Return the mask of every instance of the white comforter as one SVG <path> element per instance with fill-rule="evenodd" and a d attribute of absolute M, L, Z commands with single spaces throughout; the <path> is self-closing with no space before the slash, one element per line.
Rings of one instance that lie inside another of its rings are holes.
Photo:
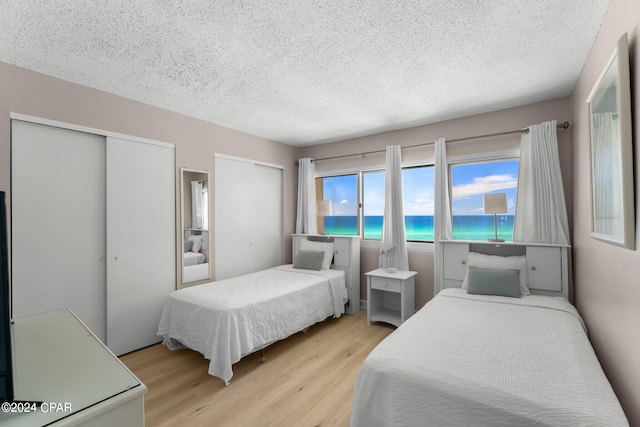
<path fill-rule="evenodd" d="M 187 288 L 171 293 L 165 303 L 157 334 L 163 336 L 165 344 L 171 349 L 186 347 L 202 353 L 210 361 L 208 374 L 221 378 L 228 384 L 233 375 L 232 365 L 243 357 L 274 342 L 287 337 L 330 316 L 338 317 L 343 313 L 347 295 L 344 270 L 328 270 L 318 271 L 294 269 L 290 264 L 239 277 Z"/>
<path fill-rule="evenodd" d="M 573 306 L 561 298 L 534 296 L 514 298 L 469 295 L 462 289 L 445 289 L 376 347 L 366 360 L 358 375 L 353 400 L 351 426 L 358 426 L 573 426 L 624 426 L 628 423 L 587 338 L 582 320 Z"/>
<path fill-rule="evenodd" d="M 195 252 L 186 252 L 183 254 L 184 266 L 192 266 L 201 264 L 205 262 L 205 255 L 199 252 L 193 253 Z"/>

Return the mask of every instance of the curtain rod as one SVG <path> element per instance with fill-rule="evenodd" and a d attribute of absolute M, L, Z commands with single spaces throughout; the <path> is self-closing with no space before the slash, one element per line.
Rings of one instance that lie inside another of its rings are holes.
<path fill-rule="evenodd" d="M 453 143 L 496 136 L 499 136 L 518 133 L 529 133 L 529 128 L 496 133 L 473 136 L 444 141 L 447 143 Z M 340 158 L 358 156 L 363 157 L 366 155 L 386 152 L 386 148 L 381 150 L 377 150 L 365 152 L 336 156 L 314 159 L 311 161 L 319 161 L 336 159 Z M 434 140 L 433 142 L 429 142 L 401 147 L 401 149 L 406 149 L 436 144 Z M 570 128 L 570 123 L 566 121 L 557 125 L 557 128 L 566 129 Z M 294 164 L 299 165 L 298 160 Z"/>

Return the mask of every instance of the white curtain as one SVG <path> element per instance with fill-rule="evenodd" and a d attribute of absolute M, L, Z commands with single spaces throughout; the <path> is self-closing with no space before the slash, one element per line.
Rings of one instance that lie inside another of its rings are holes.
<path fill-rule="evenodd" d="M 452 221 L 448 177 L 448 168 L 446 154 L 446 144 L 444 138 L 440 138 L 435 143 L 435 147 L 434 194 L 434 244 L 435 248 L 434 253 L 434 296 L 444 288 L 444 284 L 439 281 L 442 276 L 441 272 L 442 268 L 442 248 L 439 242 L 452 239 Z"/>
<path fill-rule="evenodd" d="M 386 171 L 385 194 L 385 203 L 380 257 L 379 262 L 379 267 L 396 268 L 400 270 L 408 270 L 409 268 L 403 208 L 402 183 L 401 149 L 399 145 L 394 146 L 388 146 L 386 150 Z"/>
<path fill-rule="evenodd" d="M 529 127 L 529 132 L 521 136 L 521 147 L 513 241 L 526 242 L 569 244 L 569 232 L 565 198 L 558 154 L 557 131 L 556 120 Z"/>
<path fill-rule="evenodd" d="M 296 234 L 317 234 L 317 228 L 316 205 L 315 182 L 315 165 L 312 158 L 303 158 L 298 161 L 299 165 L 298 186 L 297 216 L 296 223 Z"/>
<path fill-rule="evenodd" d="M 620 237 L 624 237 L 623 215 L 622 184 L 622 174 L 617 172 L 621 171 L 622 165 L 620 150 L 616 145 L 619 140 L 619 125 L 615 122 L 617 118 L 610 112 L 592 114 L 592 126 L 593 130 L 591 144 L 592 154 L 592 181 L 594 188 L 593 201 L 594 221 L 593 226 L 595 232 Z"/>
<path fill-rule="evenodd" d="M 202 229 L 204 222 L 203 199 L 203 186 L 201 182 L 195 181 L 191 181 L 192 197 L 192 228 Z"/>

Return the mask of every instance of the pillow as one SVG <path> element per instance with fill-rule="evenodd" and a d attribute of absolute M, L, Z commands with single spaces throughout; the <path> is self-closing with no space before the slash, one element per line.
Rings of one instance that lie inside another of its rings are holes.
<path fill-rule="evenodd" d="M 295 262 L 294 260 L 293 268 L 299 269 L 316 270 L 321 270 L 321 267 L 324 255 L 323 251 L 308 251 L 300 250 L 296 255 Z"/>
<path fill-rule="evenodd" d="M 189 252 L 191 249 L 193 245 L 193 242 L 190 240 L 188 240 L 184 242 L 184 252 Z"/>
<path fill-rule="evenodd" d="M 199 252 L 202 246 L 202 236 L 200 235 L 191 235 L 193 236 L 189 236 L 188 240 L 192 242 L 191 252 Z"/>
<path fill-rule="evenodd" d="M 311 241 L 304 239 L 301 240 L 299 250 L 322 251 L 324 254 L 321 267 L 322 270 L 326 270 L 330 269 L 330 268 L 334 253 L 334 242 L 319 242 Z"/>
<path fill-rule="evenodd" d="M 484 268 L 503 269 L 516 269 L 520 271 L 519 277 L 520 293 L 523 295 L 530 295 L 528 287 L 528 282 L 527 263 L 525 255 L 519 256 L 513 256 L 507 257 L 482 254 L 473 252 L 469 252 L 467 260 L 467 265 L 468 267 L 472 266 Z M 468 289 L 468 282 L 469 268 L 467 271 L 462 286 L 463 289 Z"/>
<path fill-rule="evenodd" d="M 482 268 L 473 266 L 469 266 L 468 273 L 468 288 L 467 292 L 470 294 L 487 295 L 495 295 L 509 297 L 520 297 L 521 294 L 519 280 L 520 270 L 508 269 L 502 269 Z"/>

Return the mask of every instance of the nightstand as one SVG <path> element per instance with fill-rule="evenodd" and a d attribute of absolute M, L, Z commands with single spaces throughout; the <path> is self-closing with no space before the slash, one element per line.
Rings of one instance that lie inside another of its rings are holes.
<path fill-rule="evenodd" d="M 415 313 L 415 277 L 418 272 L 397 270 L 395 273 L 390 273 L 384 267 L 376 270 L 365 273 L 367 277 L 368 306 L 367 311 L 367 325 L 374 321 L 379 321 L 388 323 L 399 326 L 408 318 Z"/>

